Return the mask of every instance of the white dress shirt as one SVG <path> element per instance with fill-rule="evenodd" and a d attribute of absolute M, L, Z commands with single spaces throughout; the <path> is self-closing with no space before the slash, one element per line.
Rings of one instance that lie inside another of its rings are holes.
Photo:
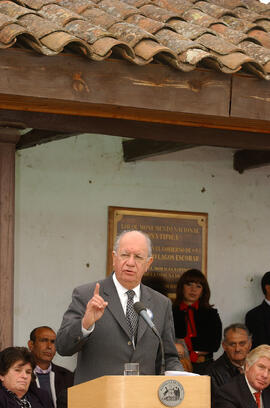
<path fill-rule="evenodd" d="M 254 393 L 258 391 L 252 387 L 249 383 L 246 376 L 245 377 L 246 381 L 251 393 L 252 393 L 252 395 L 255 401 L 256 401 L 254 394 Z M 264 408 L 262 398 L 262 392 L 260 395 L 260 408 Z"/>

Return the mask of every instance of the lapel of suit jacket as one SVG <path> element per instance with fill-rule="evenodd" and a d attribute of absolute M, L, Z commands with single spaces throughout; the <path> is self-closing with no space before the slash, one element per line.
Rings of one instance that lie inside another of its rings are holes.
<path fill-rule="evenodd" d="M 264 408 L 266 407 L 270 407 L 270 386 L 269 386 L 264 390 L 262 392 L 262 397 Z"/>
<path fill-rule="evenodd" d="M 145 285 L 141 284 L 141 297 L 140 299 L 142 303 L 146 308 L 151 310 L 153 304 L 152 301 L 152 296 L 150 290 Z M 137 339 L 137 343 L 139 342 L 148 326 L 146 322 L 141 318 L 139 316 L 138 328 Z"/>
<path fill-rule="evenodd" d="M 131 339 L 131 335 L 129 330 L 124 312 L 115 286 L 111 274 L 111 276 L 104 280 L 102 284 L 102 291 L 101 296 L 102 296 L 104 300 L 108 302 L 108 304 L 107 308 L 108 308 L 115 319 L 119 324 L 128 336 Z"/>
<path fill-rule="evenodd" d="M 270 307 L 266 301 L 265 298 L 261 305 L 262 306 L 261 311 L 262 309 L 263 322 L 266 339 L 265 338 L 265 343 L 268 343 L 268 339 L 270 339 L 270 326 L 269 322 L 270 312 Z"/>
<path fill-rule="evenodd" d="M 243 407 L 258 408 L 257 405 L 257 404 L 249 388 L 245 378 L 244 374 L 241 374 L 239 377 L 240 387 L 243 392 L 241 392 L 241 395 L 243 395 L 243 400 L 242 398 L 243 403 Z"/>

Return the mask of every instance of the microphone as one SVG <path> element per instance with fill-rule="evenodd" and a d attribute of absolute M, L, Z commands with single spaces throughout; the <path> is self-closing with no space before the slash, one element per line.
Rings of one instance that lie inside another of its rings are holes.
<path fill-rule="evenodd" d="M 148 314 L 146 309 L 142 302 L 135 302 L 133 306 L 138 315 L 142 317 L 148 326 L 153 330 L 154 334 L 158 337 L 160 345 L 161 355 L 161 367 L 160 374 L 163 375 L 165 374 L 165 359 L 163 342 L 161 337 L 155 325 Z"/>
<path fill-rule="evenodd" d="M 154 331 L 157 330 L 153 322 L 148 314 L 146 309 L 142 302 L 135 302 L 133 306 L 138 315 L 142 317 L 150 328 Z"/>

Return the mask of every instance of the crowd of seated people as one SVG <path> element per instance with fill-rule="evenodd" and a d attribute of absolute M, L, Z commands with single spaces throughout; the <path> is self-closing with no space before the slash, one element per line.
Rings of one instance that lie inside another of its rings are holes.
<path fill-rule="evenodd" d="M 222 331 L 222 323 L 217 310 L 210 303 L 210 289 L 206 278 L 199 270 L 191 269 L 183 273 L 177 284 L 176 297 L 173 303 L 173 311 L 176 339 L 176 345 L 180 359 L 185 370 L 203 375 L 209 375 L 211 379 L 211 408 L 263 408 L 270 407 L 270 311 L 270 271 L 263 275 L 261 282 L 262 291 L 265 297 L 261 305 L 246 314 L 246 325 L 242 323 L 234 323 L 225 328 L 223 332 L 223 339 L 221 343 Z M 217 360 L 213 361 L 213 353 L 219 349 L 221 344 L 224 352 Z M 159 281 L 157 288 L 162 288 L 161 293 L 167 294 L 165 290 L 166 284 L 164 279 L 162 287 L 161 277 Z M 146 284 L 151 284 L 150 279 Z"/>

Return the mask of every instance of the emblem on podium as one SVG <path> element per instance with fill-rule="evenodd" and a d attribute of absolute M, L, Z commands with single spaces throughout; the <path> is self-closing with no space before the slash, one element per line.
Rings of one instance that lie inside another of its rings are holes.
<path fill-rule="evenodd" d="M 182 385 L 182 384 L 175 380 L 167 380 L 160 385 L 158 391 L 158 395 L 160 400 L 165 406 L 170 407 L 174 407 L 178 405 L 183 401 L 184 397 L 184 389 Z"/>

